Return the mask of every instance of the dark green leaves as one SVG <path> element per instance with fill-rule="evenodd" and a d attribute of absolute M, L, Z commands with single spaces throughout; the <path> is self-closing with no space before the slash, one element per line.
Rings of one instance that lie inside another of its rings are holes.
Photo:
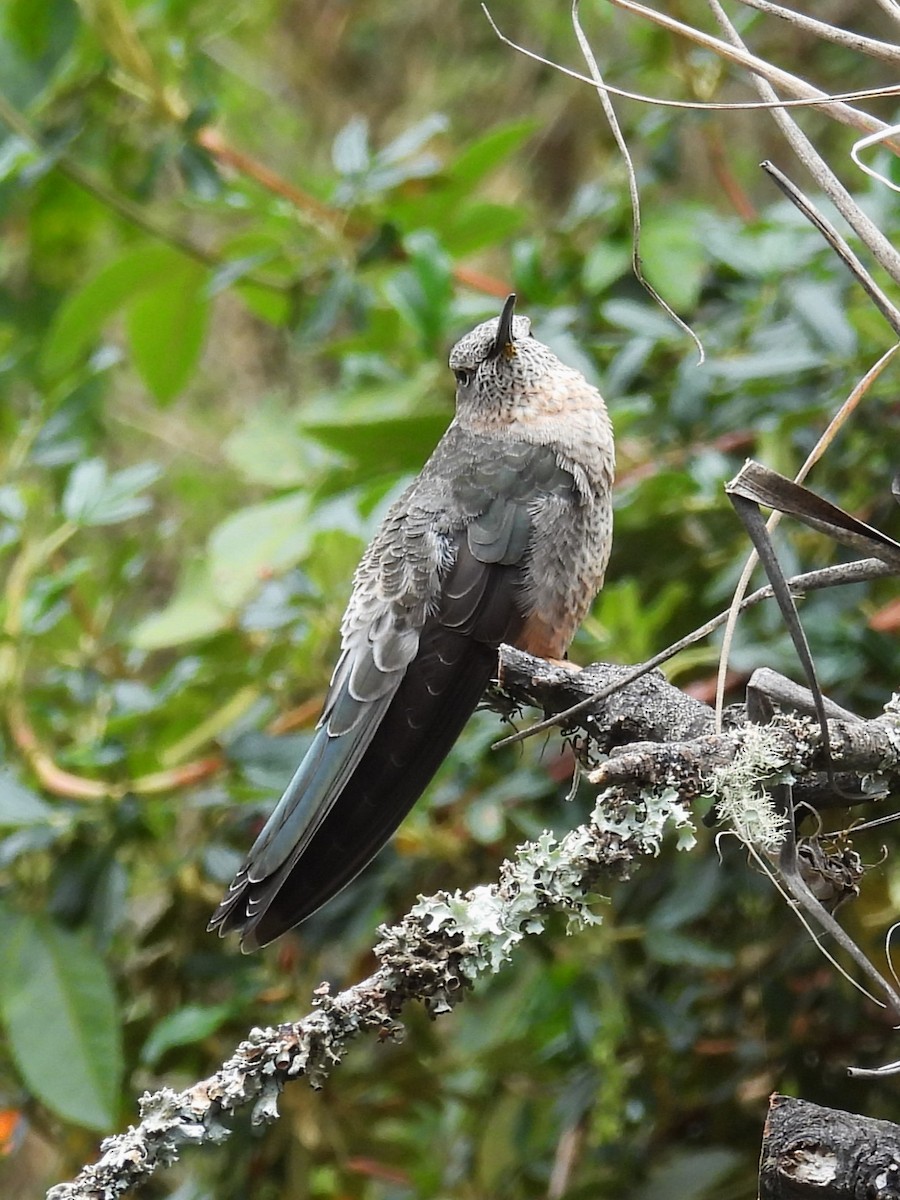
<path fill-rule="evenodd" d="M 42 824 L 49 821 L 53 814 L 52 808 L 43 802 L 37 794 L 21 784 L 8 769 L 0 768 L 0 829 Z"/>
<path fill-rule="evenodd" d="M 72 524 L 88 526 L 115 524 L 148 511 L 152 502 L 143 492 L 160 477 L 160 469 L 153 463 L 144 463 L 110 474 L 104 461 L 95 458 L 80 462 L 71 471 L 62 501 L 63 514 Z"/>
<path fill-rule="evenodd" d="M 432 114 L 403 131 L 397 138 L 375 153 L 370 149 L 368 121 L 357 113 L 338 133 L 332 146 L 332 162 L 342 181 L 336 190 L 336 203 L 349 204 L 371 199 L 409 180 L 434 175 L 439 168 L 440 160 L 436 155 L 425 152 L 424 147 L 434 136 L 447 128 L 447 120 L 439 114 Z"/>
<path fill-rule="evenodd" d="M 216 1031 L 233 1014 L 234 1006 L 225 1003 L 211 1006 L 189 1005 L 170 1013 L 155 1025 L 141 1052 L 142 1062 L 154 1067 L 169 1049 L 183 1046 L 192 1046 Z"/>
<path fill-rule="evenodd" d="M 106 965 L 84 936 L 73 935 L 43 918 L 14 915 L 6 910 L 0 912 L 3 971 L 0 977 L 0 1010 L 11 1052 L 28 1086 L 53 1112 L 76 1125 L 107 1131 L 116 1123 L 123 1065 L 118 1004 Z"/>
<path fill-rule="evenodd" d="M 183 257 L 173 264 L 165 280 L 143 288 L 135 295 L 127 310 L 126 328 L 134 364 L 147 386 L 160 402 L 168 402 L 179 393 L 193 373 L 204 340 L 209 314 L 209 302 L 206 292 L 207 270 L 197 263 Z"/>
<path fill-rule="evenodd" d="M 70 296 L 57 313 L 44 346 L 42 361 L 45 373 L 51 378 L 69 372 L 87 352 L 94 348 L 111 318 L 124 314 L 128 341 L 135 367 L 152 393 L 162 402 L 170 401 L 182 388 L 194 370 L 207 328 L 209 305 L 206 290 L 208 269 L 162 243 L 151 242 L 130 250 L 104 268 Z"/>

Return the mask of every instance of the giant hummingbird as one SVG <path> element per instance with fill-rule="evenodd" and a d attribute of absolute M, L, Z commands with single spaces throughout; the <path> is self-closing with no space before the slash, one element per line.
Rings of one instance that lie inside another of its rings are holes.
<path fill-rule="evenodd" d="M 600 391 L 530 334 L 530 319 L 514 313 L 516 296 L 510 295 L 499 317 L 480 324 L 455 344 L 448 361 L 456 379 L 456 415 L 421 472 L 391 507 L 358 566 L 341 628 L 341 649 L 313 742 L 209 923 L 222 934 L 239 929 L 243 950 L 259 948 L 311 915 L 350 882 L 382 848 L 434 776 L 497 670 L 499 645 L 505 642 L 539 656 L 561 660 L 603 581 L 612 539 L 613 434 Z"/>

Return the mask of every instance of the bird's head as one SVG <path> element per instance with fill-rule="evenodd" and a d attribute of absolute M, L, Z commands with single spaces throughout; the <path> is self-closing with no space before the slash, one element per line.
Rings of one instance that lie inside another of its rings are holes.
<path fill-rule="evenodd" d="M 546 382 L 561 371 L 567 371 L 553 352 L 530 334 L 530 318 L 514 314 L 516 295 L 510 294 L 499 317 L 481 323 L 459 340 L 450 353 L 449 364 L 457 380 L 457 404 L 459 412 L 486 415 L 491 412 L 500 413 L 511 408 L 528 404 L 530 396 L 541 396 Z"/>

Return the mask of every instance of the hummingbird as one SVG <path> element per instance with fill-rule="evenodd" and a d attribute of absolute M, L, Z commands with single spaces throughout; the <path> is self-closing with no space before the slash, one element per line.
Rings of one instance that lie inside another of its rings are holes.
<path fill-rule="evenodd" d="M 498 648 L 503 642 L 548 659 L 561 660 L 603 582 L 612 540 L 613 432 L 606 407 L 598 389 L 531 335 L 529 318 L 515 314 L 516 296 L 511 294 L 498 317 L 479 324 L 454 345 L 448 362 L 456 381 L 456 414 L 425 466 L 388 511 L 355 571 L 350 599 L 341 624 L 341 648 L 313 741 L 210 921 L 209 930 L 239 931 L 244 952 L 264 946 L 314 913 L 357 876 L 387 842 L 434 776 L 498 669 Z"/>

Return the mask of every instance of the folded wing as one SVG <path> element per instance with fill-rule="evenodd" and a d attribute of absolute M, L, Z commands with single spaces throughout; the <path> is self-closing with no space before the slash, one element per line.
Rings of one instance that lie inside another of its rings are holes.
<path fill-rule="evenodd" d="M 548 448 L 507 442 L 482 458 L 469 457 L 465 471 L 453 471 L 453 461 L 440 464 L 439 453 L 461 455 L 467 448 L 443 442 L 428 467 L 451 469 L 458 527 L 442 528 L 443 495 L 432 496 L 427 470 L 387 518 L 362 564 L 343 626 L 343 647 L 314 741 L 209 924 L 211 929 L 241 931 L 245 951 L 265 944 L 318 909 L 357 875 L 391 836 L 448 753 L 496 669 L 496 647 L 503 641 L 514 641 L 526 618 L 525 572 L 541 495 L 578 502 L 573 480 Z"/>

